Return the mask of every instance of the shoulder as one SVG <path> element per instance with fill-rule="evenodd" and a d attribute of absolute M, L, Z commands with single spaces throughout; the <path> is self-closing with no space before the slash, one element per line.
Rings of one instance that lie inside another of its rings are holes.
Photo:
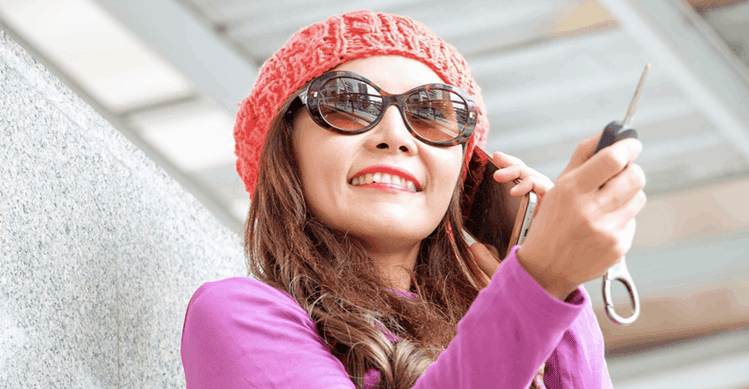
<path fill-rule="evenodd" d="M 272 301 L 282 304 L 297 305 L 295 301 L 289 294 L 253 278 L 247 277 L 234 277 L 211 282 L 207 282 L 201 285 L 192 296 L 189 306 L 208 304 L 229 305 L 239 303 L 267 302 Z"/>
<path fill-rule="evenodd" d="M 181 350 L 183 365 L 188 388 L 293 387 L 350 387 L 351 382 L 343 366 L 329 351 L 327 346 L 317 333 L 314 322 L 289 294 L 251 278 L 238 277 L 202 284 L 194 294 L 188 305 L 182 333 Z"/>
<path fill-rule="evenodd" d="M 247 320 L 251 318 L 259 319 L 273 317 L 291 319 L 299 324 L 312 325 L 312 321 L 306 313 L 289 294 L 255 279 L 247 277 L 234 277 L 215 281 L 207 282 L 200 286 L 193 295 L 187 307 L 186 321 L 191 320 L 211 321 L 218 326 L 225 326 L 229 324 L 236 323 L 238 319 Z"/>

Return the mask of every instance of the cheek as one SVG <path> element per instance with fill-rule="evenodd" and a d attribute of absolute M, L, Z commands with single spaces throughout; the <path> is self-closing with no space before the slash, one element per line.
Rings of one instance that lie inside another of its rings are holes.
<path fill-rule="evenodd" d="M 307 128 L 303 120 L 297 120 L 294 127 L 293 140 L 294 155 L 295 155 L 299 178 L 301 182 L 302 191 L 308 205 L 315 203 L 315 199 L 320 196 L 317 194 L 318 190 L 315 184 L 323 181 L 323 176 L 326 170 L 324 166 L 320 166 L 323 159 L 315 158 L 315 150 L 319 150 L 323 147 L 316 142 L 316 138 L 310 134 L 311 129 Z"/>
<path fill-rule="evenodd" d="M 442 150 L 431 158 L 429 160 L 429 168 L 432 173 L 432 179 L 436 187 L 430 202 L 429 207 L 434 210 L 439 210 L 439 212 L 430 212 L 435 218 L 441 220 L 448 208 L 459 179 L 461 179 L 461 172 L 463 161 L 463 156 L 462 147 L 457 146 L 455 150 L 451 149 Z"/>
<path fill-rule="evenodd" d="M 324 163 L 330 160 L 330 155 L 336 150 L 331 146 L 325 130 L 320 129 L 306 116 L 299 116 L 295 119 L 293 131 L 293 146 L 300 177 L 304 186 L 311 185 L 319 178 L 325 175 L 328 170 Z"/>
<path fill-rule="evenodd" d="M 311 141 L 304 144 L 306 145 L 296 151 L 298 169 L 303 191 L 309 205 L 313 207 L 319 202 L 318 199 L 324 197 L 329 186 L 333 183 L 337 165 L 334 161 L 338 161 L 341 159 L 325 143 Z"/>
<path fill-rule="evenodd" d="M 302 128 L 295 128 L 294 139 L 294 151 L 303 193 L 306 203 L 310 211 L 315 217 L 328 221 L 335 212 L 335 202 L 329 201 L 340 197 L 341 193 L 346 184 L 346 168 L 349 164 L 350 157 L 345 151 L 351 149 L 350 145 L 340 144 L 348 139 L 338 136 L 330 136 L 331 132 L 318 128 Z"/>
<path fill-rule="evenodd" d="M 440 193 L 450 198 L 460 177 L 463 161 L 463 152 L 460 146 L 443 150 L 431 160 L 430 167 L 434 172 L 434 180 L 440 183 Z"/>

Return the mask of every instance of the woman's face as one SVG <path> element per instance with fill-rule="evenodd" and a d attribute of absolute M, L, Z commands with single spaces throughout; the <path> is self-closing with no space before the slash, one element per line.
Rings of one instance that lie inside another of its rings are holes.
<path fill-rule="evenodd" d="M 463 159 L 462 146 L 434 147 L 421 142 L 410 134 L 396 106 L 390 106 L 381 121 L 370 131 L 356 135 L 342 135 L 327 130 L 315 124 L 303 108 L 296 116 L 293 125 L 293 144 L 297 159 L 305 198 L 312 215 L 330 227 L 363 238 L 377 249 L 387 251 L 414 245 L 426 237 L 436 228 L 446 211 L 459 176 Z M 351 71 L 369 78 L 389 93 L 402 93 L 414 87 L 430 83 L 443 83 L 440 77 L 426 65 L 418 61 L 398 56 L 380 56 L 354 60 L 340 65 L 335 69 Z M 367 171 L 373 177 L 378 173 L 398 177 L 395 183 L 368 184 L 351 179 Z M 404 178 L 414 181 L 417 191 L 403 182 Z"/>

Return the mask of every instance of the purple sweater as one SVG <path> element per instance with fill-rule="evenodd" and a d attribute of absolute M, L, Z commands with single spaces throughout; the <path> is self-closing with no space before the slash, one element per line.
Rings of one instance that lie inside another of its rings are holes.
<path fill-rule="evenodd" d="M 605 364 L 603 338 L 585 290 L 581 285 L 565 303 L 549 295 L 519 264 L 515 255 L 516 246 L 499 268 L 486 288 L 482 290 L 458 326 L 457 336 L 420 378 L 414 388 L 528 388 L 540 365 L 546 363 L 544 383 L 548 389 L 569 388 L 610 388 L 611 384 Z M 188 389 L 209 388 L 233 389 L 237 388 L 355 388 L 342 363 L 332 355 L 317 333 L 313 321 L 290 295 L 251 278 L 237 277 L 203 284 L 189 301 L 182 334 L 181 355 Z M 379 374 L 367 374 L 367 387 L 373 387 Z"/>

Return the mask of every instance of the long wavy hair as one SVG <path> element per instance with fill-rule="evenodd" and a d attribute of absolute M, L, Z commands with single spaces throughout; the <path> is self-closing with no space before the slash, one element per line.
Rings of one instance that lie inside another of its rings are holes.
<path fill-rule="evenodd" d="M 377 269 L 362 240 L 345 232 L 329 228 L 314 217 L 306 205 L 292 143 L 293 126 L 279 113 L 273 122 L 262 149 L 258 180 L 245 229 L 245 248 L 251 276 L 290 294 L 315 322 L 317 331 L 335 357 L 341 361 L 358 389 L 364 387 L 365 373 L 372 369 L 379 371 L 378 388 L 410 388 L 456 335 L 458 322 L 466 313 L 480 290 L 488 284 L 489 279 L 477 266 L 462 235 L 451 231 L 463 231 L 460 203 L 463 187 L 462 182 L 456 185 L 447 211 L 434 231 L 422 241 L 413 271 L 409 271 L 414 298 L 407 298 L 393 290 Z M 280 112 L 286 112 L 289 100 Z"/>

